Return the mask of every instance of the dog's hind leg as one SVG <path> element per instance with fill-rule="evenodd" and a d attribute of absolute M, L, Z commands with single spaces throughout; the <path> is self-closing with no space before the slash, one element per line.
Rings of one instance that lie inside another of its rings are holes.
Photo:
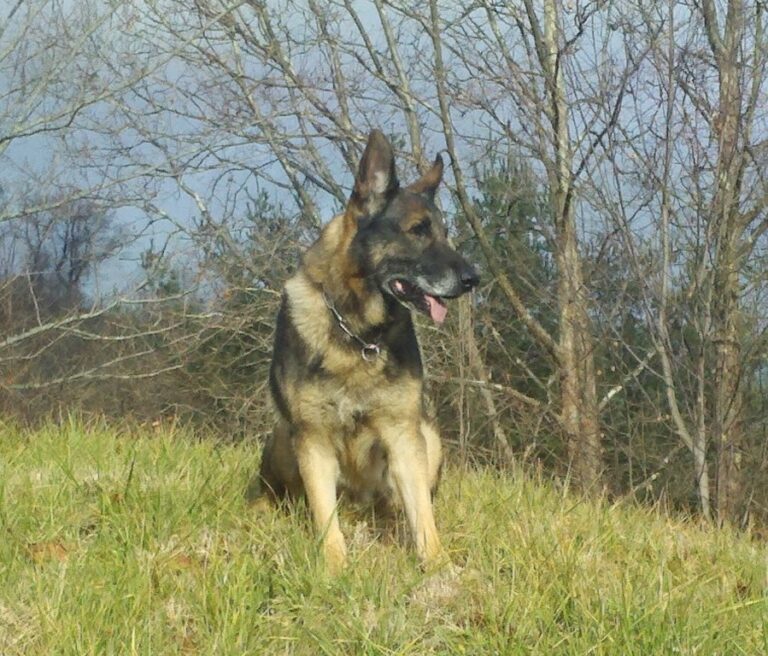
<path fill-rule="evenodd" d="M 246 491 L 247 500 L 259 509 L 267 508 L 271 503 L 277 502 L 286 497 L 295 498 L 302 494 L 303 488 L 296 457 L 291 444 L 290 427 L 280 420 L 264 445 L 259 474 L 252 479 Z"/>

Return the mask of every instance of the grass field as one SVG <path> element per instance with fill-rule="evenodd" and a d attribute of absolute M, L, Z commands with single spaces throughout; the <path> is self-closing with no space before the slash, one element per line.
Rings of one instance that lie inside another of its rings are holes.
<path fill-rule="evenodd" d="M 304 512 L 260 514 L 248 507 L 243 492 L 260 459 L 254 444 L 229 445 L 177 431 L 118 430 L 75 423 L 26 433 L 0 424 L 0 655 L 15 654 L 643 654 L 768 654 L 767 546 L 729 531 L 704 528 L 626 504 L 585 502 L 549 484 L 487 471 L 447 471 L 437 504 L 437 519 L 454 568 L 422 574 L 399 526 L 378 534 L 365 514 L 342 513 L 351 556 L 349 570 L 336 580 L 325 577 Z"/>

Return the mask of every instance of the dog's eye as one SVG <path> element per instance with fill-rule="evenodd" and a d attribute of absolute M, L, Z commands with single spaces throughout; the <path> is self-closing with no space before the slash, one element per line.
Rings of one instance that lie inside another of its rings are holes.
<path fill-rule="evenodd" d="M 429 219 L 426 219 L 422 221 L 409 228 L 408 232 L 417 236 L 423 236 L 421 237 L 429 236 L 431 231 L 431 223 Z"/>

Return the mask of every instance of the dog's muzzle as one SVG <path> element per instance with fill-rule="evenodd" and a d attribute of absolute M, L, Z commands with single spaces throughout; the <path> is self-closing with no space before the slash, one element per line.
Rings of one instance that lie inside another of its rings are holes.
<path fill-rule="evenodd" d="M 431 278 L 425 275 L 419 275 L 412 279 L 402 276 L 392 276 L 387 285 L 390 293 L 402 303 L 410 306 L 429 316 L 437 324 L 443 323 L 447 314 L 446 299 L 455 298 L 471 290 L 479 284 L 479 276 L 474 268 L 466 262 L 458 269 L 450 269 L 437 279 Z"/>

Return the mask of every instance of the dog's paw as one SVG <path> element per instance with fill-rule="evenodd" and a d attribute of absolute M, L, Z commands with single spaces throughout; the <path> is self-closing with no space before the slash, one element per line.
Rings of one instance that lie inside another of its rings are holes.
<path fill-rule="evenodd" d="M 346 548 L 343 542 L 326 542 L 324 549 L 325 567 L 328 574 L 332 576 L 336 576 L 342 573 L 346 566 L 347 558 Z"/>
<path fill-rule="evenodd" d="M 273 507 L 272 503 L 266 496 L 262 495 L 248 500 L 249 505 L 252 510 L 258 513 L 266 513 L 271 511 Z"/>

